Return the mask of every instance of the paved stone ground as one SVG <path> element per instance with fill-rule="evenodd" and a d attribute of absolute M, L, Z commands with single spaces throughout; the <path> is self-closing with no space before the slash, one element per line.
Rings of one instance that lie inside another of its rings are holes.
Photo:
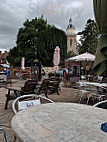
<path fill-rule="evenodd" d="M 7 110 L 4 110 L 5 101 L 6 99 L 5 94 L 7 93 L 7 89 L 6 89 L 2 87 L 1 89 L 0 87 L 0 127 L 4 128 L 4 129 L 6 132 L 7 137 L 8 141 L 9 142 L 13 142 L 14 140 L 14 135 L 11 129 L 11 120 L 14 115 L 12 111 L 12 102 L 14 101 L 11 101 L 10 100 L 9 105 Z M 61 82 L 61 90 L 59 91 L 60 95 L 54 94 L 49 95 L 49 98 L 53 100 L 55 102 L 72 102 L 75 95 L 76 90 L 77 91 L 76 89 L 64 87 L 63 82 Z M 25 81 L 14 80 L 12 86 L 12 87 L 19 86 L 19 87 L 23 86 L 23 85 Z M 0 142 L 2 142 L 3 141 L 1 132 L 0 134 Z M 83 100 L 81 103 L 85 103 L 87 102 Z M 75 101 L 78 103 L 79 98 Z M 20 142 L 17 138 L 16 142 Z"/>
<path fill-rule="evenodd" d="M 11 120 L 14 115 L 14 113 L 12 111 L 12 106 L 11 108 L 12 104 L 12 101 L 9 102 L 9 105 L 7 110 L 4 110 L 5 101 L 6 99 L 5 94 L 7 93 L 7 89 L 6 89 L 2 87 L 0 89 L 0 127 L 4 128 L 4 129 L 6 132 L 8 142 L 13 142 L 14 140 L 14 135 L 11 129 Z M 22 81 L 14 80 L 12 84 L 12 87 L 19 86 L 19 88 L 22 84 L 23 86 L 24 81 Z M 0 133 L 0 142 L 3 142 L 3 140 L 1 132 Z M 15 142 L 20 142 L 17 138 L 17 141 Z"/>

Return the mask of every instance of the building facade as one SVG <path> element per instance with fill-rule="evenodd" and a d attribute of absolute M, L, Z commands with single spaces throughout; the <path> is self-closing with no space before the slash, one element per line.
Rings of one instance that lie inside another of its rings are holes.
<path fill-rule="evenodd" d="M 76 35 L 76 31 L 74 25 L 72 24 L 72 20 L 70 17 L 69 22 L 69 24 L 66 29 L 67 43 L 67 52 L 71 51 L 75 53 L 76 55 L 77 53 L 77 48 L 76 50 L 77 46 Z"/>

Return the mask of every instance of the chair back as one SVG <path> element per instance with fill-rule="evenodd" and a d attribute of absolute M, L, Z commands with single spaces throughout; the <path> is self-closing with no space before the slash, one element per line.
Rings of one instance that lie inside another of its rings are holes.
<path fill-rule="evenodd" d="M 35 81 L 28 80 L 27 82 L 26 80 L 24 87 L 21 87 L 21 90 L 25 92 L 35 93 L 34 92 L 34 90 L 37 84 L 37 82 Z"/>
<path fill-rule="evenodd" d="M 46 79 L 45 78 L 42 82 L 40 89 L 40 91 L 45 90 L 47 89 L 49 82 L 50 81 Z"/>
<path fill-rule="evenodd" d="M 39 95 L 39 96 L 35 94 L 31 94 L 29 95 L 24 95 L 16 98 L 12 104 L 12 109 L 15 114 L 19 113 L 17 112 L 19 111 L 26 108 L 36 105 L 40 104 L 45 101 L 46 104 L 47 102 L 50 103 L 55 103 L 53 101 L 45 97 Z M 22 104 L 24 104 L 22 109 L 19 110 L 19 108 L 18 110 L 19 106 L 17 107 L 16 103 L 17 104 L 19 104 L 20 99 L 22 101 L 23 100 L 26 102 Z"/>

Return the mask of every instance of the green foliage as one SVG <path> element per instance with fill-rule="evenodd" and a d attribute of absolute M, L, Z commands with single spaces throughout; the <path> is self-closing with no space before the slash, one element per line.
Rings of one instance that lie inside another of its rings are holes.
<path fill-rule="evenodd" d="M 96 24 L 94 21 L 95 20 L 88 19 L 86 25 L 85 24 L 85 29 L 81 32 L 78 33 L 79 36 L 80 34 L 80 39 L 77 45 L 77 47 L 79 54 L 81 54 L 87 52 L 92 53 L 90 54 L 95 54 L 97 46 L 98 40 L 98 32 Z"/>
<path fill-rule="evenodd" d="M 43 15 L 42 17 L 33 19 L 30 22 L 28 19 L 23 23 L 24 27 L 20 28 L 17 35 L 17 42 L 16 40 L 17 47 L 14 48 L 10 50 L 8 58 L 8 61 L 13 65 L 19 65 L 20 67 L 21 58 L 25 56 L 25 60 L 26 66 L 30 66 L 32 61 L 38 58 L 40 62 L 41 61 L 43 65 L 50 66 L 54 65 L 53 64 L 53 53 L 56 46 L 58 46 L 60 47 L 61 61 L 62 62 L 65 60 L 67 51 L 67 41 L 65 33 L 61 30 L 55 27 L 54 25 L 52 26 L 48 24 L 47 25 L 47 21 L 43 19 Z M 14 50 L 16 51 L 15 56 L 13 56 L 14 52 Z"/>
<path fill-rule="evenodd" d="M 49 63 L 52 67 L 53 63 L 53 55 L 55 47 L 58 46 L 60 47 L 60 55 L 61 61 L 64 61 L 66 56 L 66 54 L 65 54 L 67 49 L 66 46 L 66 37 L 64 32 L 63 31 L 56 28 L 52 26 L 52 27 L 49 28 L 45 31 L 41 32 L 40 37 L 39 35 L 38 45 L 39 43 L 38 47 L 42 47 L 38 49 L 38 54 L 39 54 L 38 56 L 41 61 L 42 61 L 43 65 L 49 65 Z"/>
<path fill-rule="evenodd" d="M 67 58 L 73 57 L 77 55 L 72 51 L 68 51 L 67 54 Z"/>
<path fill-rule="evenodd" d="M 7 59 L 11 64 L 12 62 L 13 67 L 15 64 L 18 65 L 16 64 L 18 63 L 15 63 L 15 59 L 18 55 L 17 47 L 12 47 L 14 48 L 10 49 L 9 56 L 8 54 Z"/>

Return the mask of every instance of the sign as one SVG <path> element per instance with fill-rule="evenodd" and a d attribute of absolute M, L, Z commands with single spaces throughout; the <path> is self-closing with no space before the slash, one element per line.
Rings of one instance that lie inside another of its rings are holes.
<path fill-rule="evenodd" d="M 34 106 L 40 104 L 41 104 L 40 99 L 36 99 L 38 100 L 34 100 L 24 101 L 18 101 L 18 109 L 19 111 L 29 107 Z"/>

